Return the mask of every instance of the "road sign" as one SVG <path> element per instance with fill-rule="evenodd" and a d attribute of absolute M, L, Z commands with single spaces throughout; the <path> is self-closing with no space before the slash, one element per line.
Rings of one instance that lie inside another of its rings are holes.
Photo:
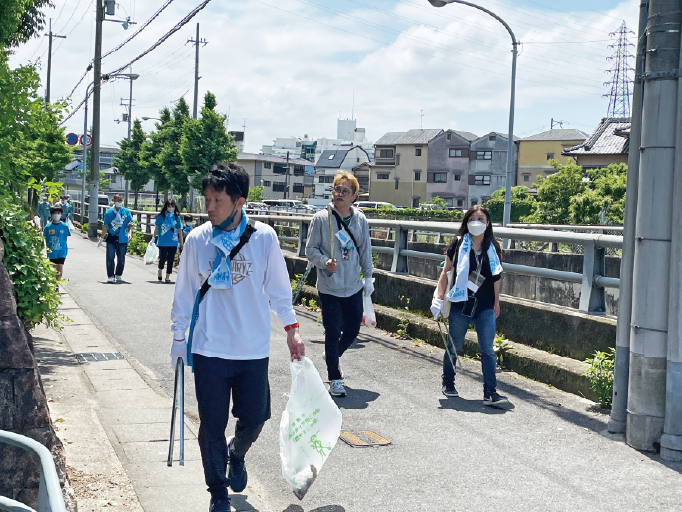
<path fill-rule="evenodd" d="M 66 143 L 69 145 L 73 146 L 79 143 L 79 138 L 77 134 L 73 133 L 69 133 L 66 137 Z"/>
<path fill-rule="evenodd" d="M 92 144 L 92 137 L 88 134 L 84 135 L 81 135 L 79 143 L 82 145 L 84 144 L 84 137 L 87 142 L 87 146 L 91 146 Z"/>

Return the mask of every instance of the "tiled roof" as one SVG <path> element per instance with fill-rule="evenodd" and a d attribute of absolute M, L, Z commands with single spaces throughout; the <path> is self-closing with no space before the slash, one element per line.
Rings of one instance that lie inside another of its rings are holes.
<path fill-rule="evenodd" d="M 410 130 L 397 140 L 396 144 L 427 144 L 431 140 L 438 135 L 444 131 L 441 129 L 416 129 L 414 130 Z"/>
<path fill-rule="evenodd" d="M 379 139 L 379 140 L 375 142 L 375 145 L 394 145 L 406 132 L 388 132 Z"/>
<path fill-rule="evenodd" d="M 323 151 L 316 164 L 315 167 L 324 168 L 340 168 L 347 154 L 350 150 L 350 148 L 346 149 L 342 149 L 328 150 Z"/>
<path fill-rule="evenodd" d="M 568 149 L 561 153 L 565 156 L 575 156 L 587 154 L 627 154 L 629 150 L 629 138 L 623 136 L 623 132 L 629 132 L 631 125 L 631 118 L 603 118 L 599 125 L 584 143 Z"/>
<path fill-rule="evenodd" d="M 286 163 L 287 161 L 286 156 L 273 155 L 260 153 L 261 154 L 247 153 L 238 153 L 238 160 L 253 160 L 277 163 Z M 311 161 L 297 157 L 293 157 L 293 150 L 289 157 L 289 163 L 295 165 L 311 165 Z"/>
<path fill-rule="evenodd" d="M 491 132 L 477 138 L 476 140 L 485 139 L 492 135 L 500 136 L 501 137 L 508 140 L 507 134 L 505 133 L 495 132 Z M 515 136 L 513 138 L 514 141 L 518 141 L 522 140 L 519 137 Z"/>
<path fill-rule="evenodd" d="M 479 137 L 475 134 L 471 132 L 455 130 L 451 130 L 455 133 L 460 136 L 469 141 L 472 141 L 478 139 Z"/>
<path fill-rule="evenodd" d="M 554 129 L 533 135 L 523 139 L 525 141 L 575 141 L 588 139 L 588 134 L 579 130 L 571 129 Z"/>

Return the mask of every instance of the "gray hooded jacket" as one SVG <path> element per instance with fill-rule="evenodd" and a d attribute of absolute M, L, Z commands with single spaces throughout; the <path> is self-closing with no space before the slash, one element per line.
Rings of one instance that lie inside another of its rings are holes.
<path fill-rule="evenodd" d="M 368 223 L 363 213 L 355 207 L 351 207 L 351 217 L 348 226 L 359 246 L 348 252 L 349 259 L 343 260 L 341 246 L 336 234 L 340 229 L 336 218 L 332 215 L 332 222 L 334 238 L 334 252 L 333 256 L 337 261 L 337 269 L 336 273 L 330 273 L 326 268 L 326 263 L 330 258 L 330 234 L 327 209 L 323 209 L 315 214 L 311 223 L 306 246 L 306 255 L 309 261 L 314 264 L 317 269 L 317 287 L 319 292 L 340 297 L 348 297 L 354 295 L 364 287 L 360 277 L 361 271 L 364 278 L 371 278 L 373 273 L 371 243 Z"/>

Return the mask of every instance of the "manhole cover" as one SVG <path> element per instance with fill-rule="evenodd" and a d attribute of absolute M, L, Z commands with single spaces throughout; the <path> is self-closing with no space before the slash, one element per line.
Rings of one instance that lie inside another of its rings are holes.
<path fill-rule="evenodd" d="M 383 446 L 391 444 L 388 440 L 372 431 L 363 430 L 359 431 L 342 431 L 339 438 L 352 447 L 360 447 Z"/>
<path fill-rule="evenodd" d="M 125 358 L 119 353 L 80 353 L 75 355 L 79 363 L 92 362 L 106 361 L 115 360 L 121 360 Z"/>

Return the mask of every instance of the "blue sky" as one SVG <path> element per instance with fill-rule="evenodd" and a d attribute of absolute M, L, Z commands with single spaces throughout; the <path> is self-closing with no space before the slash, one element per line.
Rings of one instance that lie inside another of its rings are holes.
<path fill-rule="evenodd" d="M 473 8 L 455 4 L 436 10 L 425 0 L 245 0 L 241 2 L 212 1 L 197 17 L 152 53 L 132 66 L 141 77 L 135 82 L 133 116 L 156 116 L 160 108 L 171 105 L 182 95 L 192 104 L 194 51 L 185 41 L 194 35 L 197 21 L 209 44 L 201 49 L 200 95 L 209 90 L 217 95 L 219 111 L 230 114 L 230 130 L 246 125 L 246 147 L 253 152 L 280 136 L 336 137 L 336 118 L 354 116 L 372 142 L 387 132 L 419 128 L 423 118 L 423 128 L 453 128 L 483 134 L 492 131 L 507 132 L 512 43 L 500 23 Z M 609 91 L 602 85 L 607 79 L 609 32 L 617 30 L 623 19 L 633 29 L 637 22 L 638 0 L 571 1 L 570 8 L 553 0 L 482 0 L 478 3 L 503 17 L 523 44 L 518 62 L 515 135 L 527 136 L 549 128 L 551 119 L 565 121 L 564 127 L 590 132 L 606 113 L 608 102 L 600 96 Z M 55 8 L 48 11 L 56 33 L 70 35 L 54 44 L 52 98 L 67 97 L 92 57 L 92 0 L 55 0 Z M 199 0 L 176 0 L 132 42 L 103 61 L 104 72 L 118 68 L 146 49 L 198 4 Z M 102 142 L 112 144 L 126 136 L 126 123 L 116 124 L 125 110 L 119 103 L 128 96 L 128 82 L 113 82 L 102 87 Z M 164 2 L 120 0 L 118 17 L 129 15 L 141 25 Z M 45 80 L 46 37 L 28 42 L 10 59 L 13 66 L 40 59 Z M 104 23 L 104 49 L 111 49 L 131 34 L 115 23 Z M 80 111 L 66 124 L 68 131 L 82 132 L 83 119 Z M 74 92 L 75 105 L 81 100 L 91 75 Z"/>

